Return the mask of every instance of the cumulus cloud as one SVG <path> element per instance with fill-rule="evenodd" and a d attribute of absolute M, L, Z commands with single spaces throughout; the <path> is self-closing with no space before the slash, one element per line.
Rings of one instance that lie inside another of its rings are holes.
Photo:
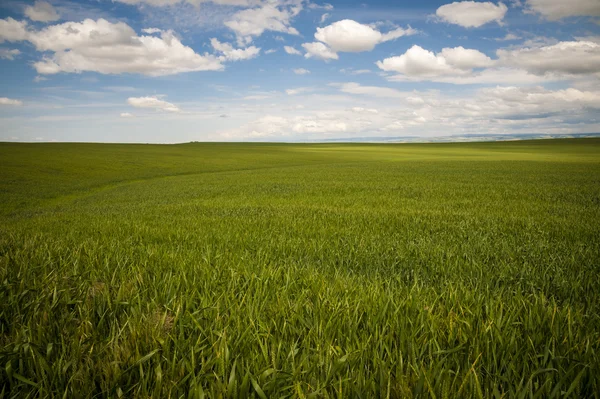
<path fill-rule="evenodd" d="M 260 36 L 266 31 L 270 31 L 286 33 L 292 35 L 299 35 L 299 33 L 291 24 L 292 19 L 302 10 L 301 3 L 290 6 L 279 6 L 276 2 L 265 4 L 259 7 L 252 8 L 241 10 L 235 13 L 225 22 L 225 26 L 233 30 L 237 37 L 239 46 L 247 45 L 252 42 L 253 38 Z"/>
<path fill-rule="evenodd" d="M 120 117 L 125 118 L 130 118 L 134 117 L 134 115 L 128 112 L 125 112 L 120 114 Z"/>
<path fill-rule="evenodd" d="M 170 112 L 177 113 L 181 111 L 177 106 L 173 104 L 160 99 L 156 97 L 131 97 L 127 99 L 128 104 L 134 107 L 139 108 L 154 109 L 154 110 Z"/>
<path fill-rule="evenodd" d="M 27 28 L 27 22 L 23 21 L 17 21 L 10 17 L 6 19 L 0 19 L 0 43 L 7 42 L 13 42 L 22 41 L 26 40 L 29 34 Z"/>
<path fill-rule="evenodd" d="M 597 0 L 571 0 L 567 1 L 563 0 L 527 0 L 527 5 L 529 9 L 540 14 L 550 20 L 557 20 L 563 18 L 577 16 L 600 16 L 600 2 Z"/>
<path fill-rule="evenodd" d="M 225 61 L 235 61 L 246 60 L 254 58 L 258 56 L 260 52 L 260 48 L 253 46 L 248 47 L 243 49 L 234 49 L 232 45 L 227 43 L 223 43 L 215 38 L 211 38 L 211 43 L 212 47 L 218 52 L 222 53 L 218 60 Z"/>
<path fill-rule="evenodd" d="M 302 68 L 297 68 L 299 69 L 294 69 L 293 72 L 298 75 L 301 75 L 310 74 L 310 71 L 306 69 Z"/>
<path fill-rule="evenodd" d="M 294 55 L 301 55 L 302 53 L 295 48 L 291 46 L 284 46 L 284 49 L 287 54 Z"/>
<path fill-rule="evenodd" d="M 160 76 L 195 71 L 222 70 L 223 66 L 218 58 L 209 54 L 199 55 L 193 49 L 182 44 L 173 31 L 163 31 L 159 36 L 138 36 L 130 26 L 122 22 L 112 23 L 103 19 L 94 20 L 88 19 L 78 23 L 72 22 L 49 26 L 39 31 L 27 30 L 27 24 L 10 19 L 0 20 L 0 41 L 21 41 L 26 40 L 32 43 L 38 51 L 51 52 L 33 65 L 39 74 L 74 73 L 85 71 L 92 71 L 105 74 L 136 73 L 152 76 Z"/>
<path fill-rule="evenodd" d="M 587 74 L 600 74 L 600 44 L 590 41 L 571 41 L 567 42 L 560 42 L 554 45 L 537 47 L 530 47 L 507 50 L 502 49 L 497 51 L 498 57 L 504 64 L 525 69 L 534 74 L 542 75 L 548 73 L 560 73 L 576 75 Z"/>
<path fill-rule="evenodd" d="M 462 26 L 468 28 L 475 27 L 479 27 L 490 22 L 495 21 L 501 23 L 508 9 L 507 6 L 502 3 L 495 4 L 491 2 L 462 1 L 444 5 L 438 8 L 435 15 L 440 19 L 446 22 Z"/>
<path fill-rule="evenodd" d="M 20 55 L 21 54 L 20 50 L 16 49 L 10 49 L 0 48 L 0 59 L 14 60 L 16 56 Z"/>
<path fill-rule="evenodd" d="M 487 56 L 477 50 L 460 47 L 452 48 L 444 48 L 441 53 L 436 54 L 419 46 L 415 45 L 401 55 L 385 59 L 377 62 L 377 66 L 381 69 L 388 72 L 396 72 L 407 76 L 428 77 L 447 75 L 460 75 L 469 73 L 472 69 L 491 66 L 494 62 Z"/>
<path fill-rule="evenodd" d="M 314 36 L 319 41 L 326 44 L 335 52 L 356 52 L 371 51 L 377 44 L 396 39 L 403 36 L 409 36 L 418 32 L 410 27 L 407 29 L 399 28 L 384 34 L 367 25 L 361 24 L 353 20 L 345 19 L 322 28 L 318 28 Z"/>
<path fill-rule="evenodd" d="M 0 106 L 19 106 L 23 105 L 22 101 L 14 99 L 12 99 L 4 97 L 0 97 Z"/>
<path fill-rule="evenodd" d="M 59 20 L 60 18 L 59 14 L 51 4 L 45 1 L 37 0 L 33 6 L 26 6 L 24 13 L 31 21 L 47 22 Z"/>
<path fill-rule="evenodd" d="M 439 55 L 450 65 L 463 70 L 467 70 L 475 68 L 480 68 L 492 66 L 495 63 L 489 57 L 477 50 L 471 49 L 466 49 L 461 46 L 453 48 L 444 48 Z"/>
<path fill-rule="evenodd" d="M 542 45 L 534 43 L 529 47 L 503 49 L 497 50 L 497 59 L 492 59 L 477 50 L 460 47 L 444 49 L 438 53 L 431 52 L 418 46 L 414 46 L 401 55 L 377 62 L 378 67 L 387 72 L 394 72 L 399 74 L 388 78 L 392 81 L 416 81 L 427 80 L 439 82 L 459 84 L 531 84 L 570 79 L 579 75 L 600 76 L 600 44 L 590 41 L 580 40 L 568 42 L 560 42 L 550 45 Z"/>
<path fill-rule="evenodd" d="M 301 45 L 306 51 L 305 57 L 308 58 L 312 58 L 312 57 L 327 61 L 332 59 L 336 60 L 340 57 L 328 47 L 322 43 L 318 42 L 314 42 L 310 43 L 305 43 Z"/>

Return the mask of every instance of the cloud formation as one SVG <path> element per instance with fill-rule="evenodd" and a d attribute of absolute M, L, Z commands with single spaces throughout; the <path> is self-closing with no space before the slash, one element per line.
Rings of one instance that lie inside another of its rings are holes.
<path fill-rule="evenodd" d="M 239 46 L 243 46 L 252 42 L 254 38 L 260 36 L 266 31 L 271 31 L 285 33 L 292 35 L 299 35 L 299 33 L 291 24 L 292 19 L 302 10 L 301 2 L 292 6 L 278 6 L 276 2 L 270 2 L 258 7 L 245 9 L 239 11 L 233 14 L 224 24 L 236 34 Z"/>
<path fill-rule="evenodd" d="M 444 48 L 440 53 L 436 54 L 419 46 L 415 45 L 401 55 L 385 59 L 382 61 L 377 62 L 377 66 L 381 69 L 387 72 L 396 72 L 411 77 L 432 77 L 446 75 L 463 75 L 469 73 L 475 68 L 489 67 L 494 63 L 489 57 L 477 50 L 460 47 L 450 48 Z"/>
<path fill-rule="evenodd" d="M 305 58 L 315 58 L 320 59 L 326 61 L 339 59 L 339 56 L 327 46 L 320 42 L 314 42 L 310 43 L 305 43 L 301 45 L 306 51 Z"/>
<path fill-rule="evenodd" d="M 559 42 L 552 45 L 535 45 L 527 47 L 512 47 L 496 50 L 497 59 L 493 59 L 475 49 L 466 49 L 462 47 L 445 48 L 437 54 L 415 45 L 400 56 L 391 57 L 377 62 L 377 66 L 384 71 L 398 74 L 388 79 L 394 81 L 412 81 L 429 80 L 439 82 L 462 84 L 533 84 L 548 81 L 565 80 L 584 75 L 600 77 L 600 44 L 586 40 Z"/>
<path fill-rule="evenodd" d="M 138 108 L 152 109 L 160 111 L 164 111 L 174 113 L 182 112 L 179 108 L 173 104 L 160 99 L 156 97 L 130 97 L 127 101 L 129 105 Z"/>
<path fill-rule="evenodd" d="M 384 34 L 368 25 L 361 24 L 353 20 L 345 19 L 331 24 L 322 28 L 318 28 L 314 36 L 319 41 L 325 44 L 330 48 L 332 52 L 358 52 L 371 51 L 377 44 L 396 39 L 400 37 L 413 35 L 418 32 L 414 29 L 410 28 L 405 29 L 401 28 L 397 28 Z"/>
<path fill-rule="evenodd" d="M 468 28 L 479 27 L 494 21 L 501 23 L 508 9 L 507 6 L 502 3 L 495 4 L 491 2 L 462 1 L 444 5 L 438 8 L 435 15 L 443 21 L 453 24 L 459 25 Z"/>
<path fill-rule="evenodd" d="M 23 105 L 23 102 L 19 100 L 7 98 L 8 97 L 0 97 L 0 106 L 19 106 Z"/>
<path fill-rule="evenodd" d="M 14 60 L 17 56 L 21 54 L 20 50 L 16 49 L 10 49 L 0 48 L 0 59 Z"/>
<path fill-rule="evenodd" d="M 151 76 L 160 76 L 195 71 L 209 71 L 222 70 L 223 66 L 218 58 L 212 55 L 199 55 L 191 48 L 183 45 L 173 31 L 161 31 L 160 36 L 138 36 L 130 26 L 122 22 L 112 23 L 103 19 L 93 20 L 87 19 L 79 23 L 71 22 L 49 26 L 39 31 L 29 30 L 26 23 L 8 19 L 0 21 L 0 41 L 30 41 L 38 51 L 51 53 L 32 65 L 39 74 L 56 74 L 62 72 L 73 73 L 91 71 L 106 74 L 135 73 Z"/>
<path fill-rule="evenodd" d="M 33 21 L 46 22 L 55 21 L 61 18 L 60 16 L 54 7 L 49 3 L 44 1 L 36 0 L 33 6 L 26 6 L 24 13 L 29 19 Z"/>
<path fill-rule="evenodd" d="M 223 54 L 219 58 L 219 60 L 224 61 L 235 61 L 246 60 L 254 58 L 258 56 L 261 49 L 254 46 L 252 46 L 242 49 L 234 49 L 232 45 L 228 43 L 221 43 L 217 38 L 212 38 L 211 43 L 212 47 L 218 52 Z"/>
<path fill-rule="evenodd" d="M 507 50 L 501 49 L 497 51 L 498 58 L 506 65 L 524 69 L 534 74 L 541 75 L 549 73 L 560 73 L 577 75 L 586 74 L 600 74 L 600 44 L 590 41 L 567 41 L 548 46 L 534 47 L 527 47 Z"/>
<path fill-rule="evenodd" d="M 527 0 L 527 6 L 533 11 L 540 14 L 549 20 L 558 20 L 563 18 L 579 16 L 600 16 L 600 2 L 596 0 Z"/>

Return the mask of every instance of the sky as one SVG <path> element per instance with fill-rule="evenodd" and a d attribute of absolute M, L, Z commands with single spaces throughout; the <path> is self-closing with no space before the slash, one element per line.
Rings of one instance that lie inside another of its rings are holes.
<path fill-rule="evenodd" d="M 195 141 L 304 141 L 365 138 L 521 134 L 567 134 L 600 132 L 600 0 L 507 0 L 503 2 L 422 0 L 368 1 L 339 0 L 328 3 L 309 0 L 63 0 L 34 1 L 2 0 L 0 7 L 0 141 L 48 141 L 172 143 Z"/>

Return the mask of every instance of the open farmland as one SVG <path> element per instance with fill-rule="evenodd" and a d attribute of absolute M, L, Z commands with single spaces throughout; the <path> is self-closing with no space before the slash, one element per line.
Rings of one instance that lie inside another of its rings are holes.
<path fill-rule="evenodd" d="M 172 145 L 63 144 L 0 144 L 0 397 L 178 397 L 237 398 L 322 397 L 326 398 L 485 397 L 600 397 L 600 139 L 462 144 L 194 144 Z"/>

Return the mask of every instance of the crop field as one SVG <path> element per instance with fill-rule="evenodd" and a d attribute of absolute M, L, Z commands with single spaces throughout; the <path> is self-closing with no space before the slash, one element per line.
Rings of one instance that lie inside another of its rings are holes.
<path fill-rule="evenodd" d="M 600 138 L 490 143 L 427 144 L 247 144 L 196 143 L 177 145 L 60 144 L 0 144 L 0 397 L 13 398 L 247 398 L 312 398 L 529 398 L 600 397 Z"/>

